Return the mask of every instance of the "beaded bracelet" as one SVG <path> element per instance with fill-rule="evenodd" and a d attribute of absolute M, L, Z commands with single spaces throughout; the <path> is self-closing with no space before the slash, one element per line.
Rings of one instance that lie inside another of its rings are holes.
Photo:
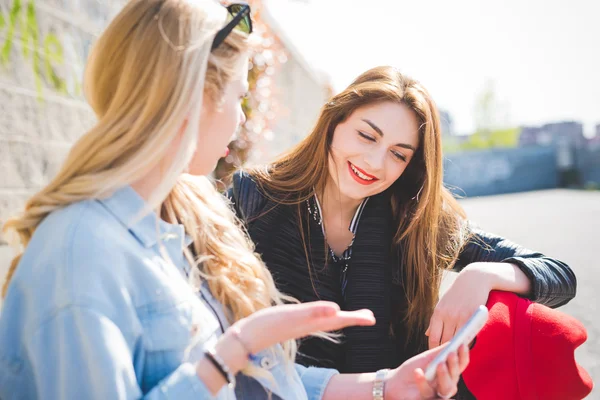
<path fill-rule="evenodd" d="M 245 351 L 248 355 L 248 360 L 252 361 L 256 361 L 258 358 L 254 353 L 253 354 L 249 348 L 249 347 L 241 337 L 240 332 L 238 327 L 234 325 L 230 327 L 230 330 L 233 336 L 241 345 Z"/>
<path fill-rule="evenodd" d="M 221 374 L 227 382 L 229 388 L 233 389 L 236 385 L 236 381 L 235 377 L 225 363 L 221 357 L 216 353 L 214 349 L 207 349 L 204 353 L 205 356 Z"/>

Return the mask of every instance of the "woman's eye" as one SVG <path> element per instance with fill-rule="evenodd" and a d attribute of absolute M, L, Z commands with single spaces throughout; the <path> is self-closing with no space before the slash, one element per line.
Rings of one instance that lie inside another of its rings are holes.
<path fill-rule="evenodd" d="M 374 142 L 376 141 L 375 138 L 372 137 L 360 131 L 356 131 L 358 132 L 358 135 L 367 140 Z"/>
<path fill-rule="evenodd" d="M 392 151 L 393 156 L 400 160 L 405 161 L 406 161 L 406 157 L 402 154 L 395 151 Z"/>

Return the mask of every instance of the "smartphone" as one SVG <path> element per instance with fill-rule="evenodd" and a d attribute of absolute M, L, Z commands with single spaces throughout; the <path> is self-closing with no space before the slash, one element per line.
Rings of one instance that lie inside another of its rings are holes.
<path fill-rule="evenodd" d="M 449 343 L 436 357 L 428 366 L 425 372 L 426 379 L 430 382 L 434 381 L 436 373 L 437 366 L 442 363 L 446 362 L 447 358 L 451 353 L 456 352 L 461 345 L 464 344 L 468 345 L 475 337 L 485 324 L 488 318 L 488 310 L 485 306 L 481 305 L 473 314 L 465 324 L 456 334 Z"/>

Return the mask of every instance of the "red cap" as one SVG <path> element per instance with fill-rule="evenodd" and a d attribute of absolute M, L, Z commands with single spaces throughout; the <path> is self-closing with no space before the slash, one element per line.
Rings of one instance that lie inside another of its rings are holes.
<path fill-rule="evenodd" d="M 561 312 L 519 297 L 513 293 L 492 291 L 488 300 L 489 317 L 486 324 L 477 336 L 476 343 L 470 353 L 470 363 L 462 375 L 468 389 L 478 400 L 499 399 L 529 400 L 533 399 L 554 400 L 581 400 L 591 392 L 593 385 L 591 377 L 575 360 L 574 350 L 588 339 L 586 330 L 578 320 Z"/>

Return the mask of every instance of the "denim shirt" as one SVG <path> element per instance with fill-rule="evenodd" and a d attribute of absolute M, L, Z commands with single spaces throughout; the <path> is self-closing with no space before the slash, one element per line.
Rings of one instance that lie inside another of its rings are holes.
<path fill-rule="evenodd" d="M 214 398 L 197 375 L 195 364 L 207 346 L 213 346 L 227 325 L 222 306 L 211 296 L 205 285 L 197 293 L 185 277 L 185 269 L 189 268 L 182 251 L 186 238 L 183 227 L 166 223 L 151 213 L 142 218 L 137 218 L 146 203 L 131 187 L 125 187 L 106 199 L 77 202 L 50 214 L 37 228 L 13 276 L 0 317 L 0 398 L 4 400 L 17 399 L 72 399 L 87 398 L 110 399 L 203 399 L 268 398 L 268 391 L 283 399 L 320 399 L 330 379 L 337 371 L 296 365 L 290 368 L 271 349 L 259 353 L 255 363 L 272 373 L 273 380 L 240 376 L 237 391 L 224 387 Z"/>

